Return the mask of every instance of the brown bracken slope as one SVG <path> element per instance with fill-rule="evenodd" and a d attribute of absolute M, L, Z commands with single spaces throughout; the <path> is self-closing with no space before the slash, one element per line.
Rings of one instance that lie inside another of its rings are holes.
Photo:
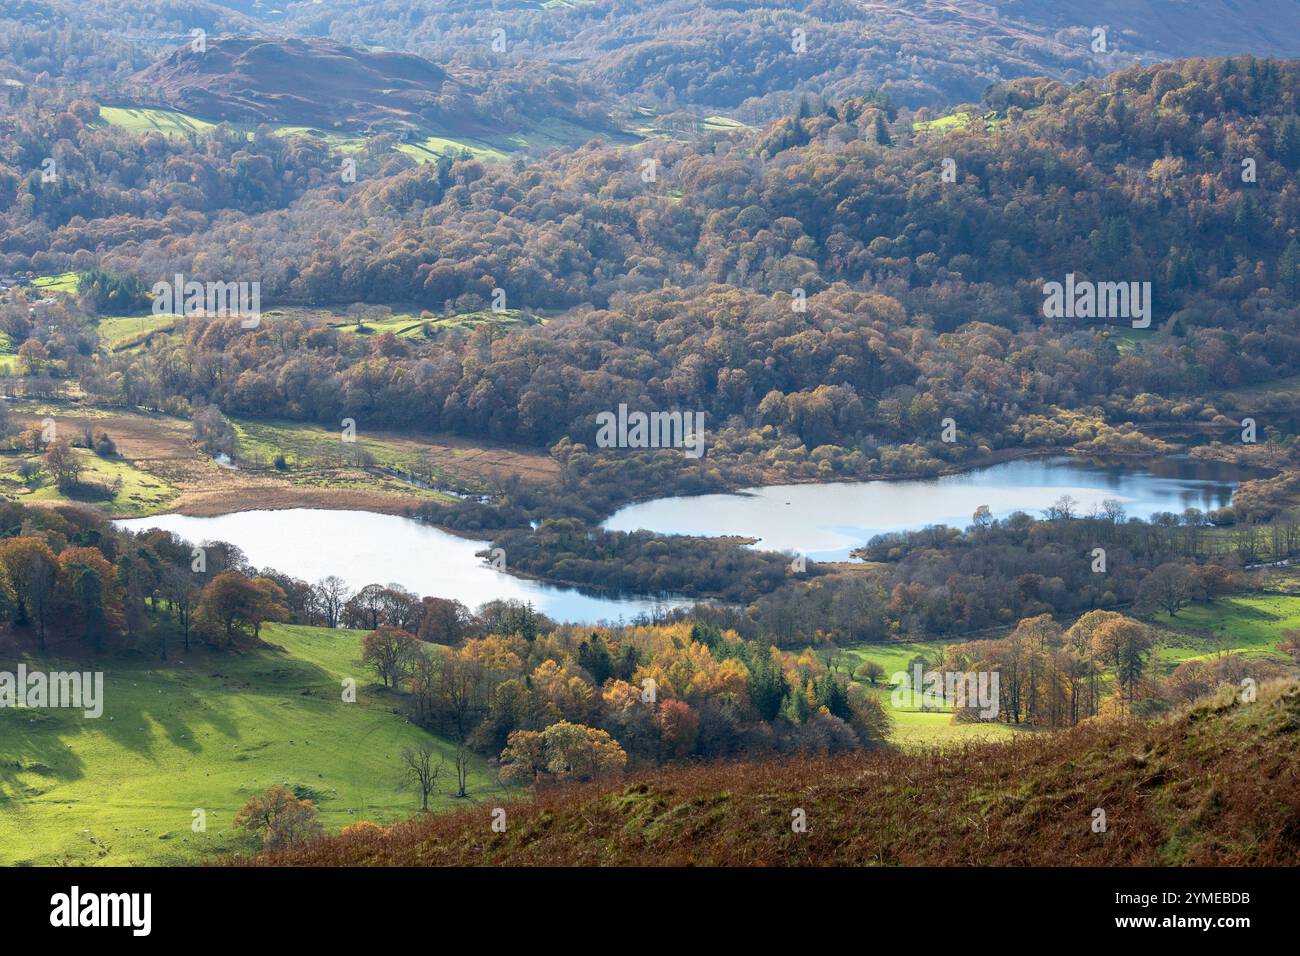
<path fill-rule="evenodd" d="M 1295 865 L 1300 858 L 1300 684 L 1281 682 L 1261 687 L 1257 702 L 1241 703 L 1230 688 L 1174 717 L 1157 721 L 1096 721 L 1058 735 L 1029 735 L 1014 742 L 923 753 L 890 752 L 762 764 L 736 764 L 664 769 L 614 782 L 560 789 L 506 805 L 506 832 L 493 833 L 490 804 L 382 828 L 366 828 L 253 861 L 262 865 L 627 865 Z M 792 832 L 792 812 L 805 811 L 807 832 Z M 1105 810 L 1105 832 L 1094 832 L 1095 810 Z"/>
<path fill-rule="evenodd" d="M 475 85 L 449 76 L 441 67 L 412 54 L 363 50 L 324 39 L 286 39 L 259 37 L 212 37 L 201 52 L 182 45 L 132 78 L 138 87 L 159 92 L 170 105 L 203 118 L 241 122 L 289 123 L 322 128 L 394 127 L 404 124 L 454 126 L 464 132 L 497 129 L 475 118 L 459 99 L 479 91 Z M 447 102 L 461 103 L 454 114 L 447 112 Z"/>

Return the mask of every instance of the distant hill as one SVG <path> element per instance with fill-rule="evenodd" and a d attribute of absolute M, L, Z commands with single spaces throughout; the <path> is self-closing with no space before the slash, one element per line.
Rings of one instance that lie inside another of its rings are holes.
<path fill-rule="evenodd" d="M 432 62 L 411 54 L 365 51 L 323 39 L 210 38 L 203 53 L 183 45 L 134 76 L 132 83 L 143 89 L 156 91 L 169 106 L 202 118 L 239 122 L 292 123 L 323 128 L 438 124 L 471 122 L 464 112 L 448 109 L 447 103 L 476 90 L 454 79 Z"/>
<path fill-rule="evenodd" d="M 385 4 L 338 0 L 285 4 L 240 0 L 13 0 L 0 6 L 0 73 L 28 82 L 44 71 L 60 77 L 66 70 L 115 92 L 123 62 L 138 70 L 154 55 L 186 41 L 191 28 L 204 28 L 212 38 L 223 34 L 315 38 L 364 50 L 406 51 L 449 65 L 454 79 L 472 84 L 518 67 L 541 92 L 556 72 L 579 76 L 636 106 L 666 113 L 685 107 L 758 123 L 788 112 L 801 95 L 842 99 L 873 87 L 885 91 L 895 105 L 939 107 L 976 100 L 991 82 L 1045 74 L 1069 83 L 1132 65 L 1193 56 L 1300 56 L 1300 5 L 1290 0 L 1099 0 L 1086 4 L 1055 0 L 703 0 L 615 0 L 556 2 L 541 0 L 416 0 Z M 244 111 L 251 105 L 234 88 L 211 91 Z M 1099 25 L 1108 31 L 1105 52 L 1093 51 L 1091 30 Z M 491 49 L 494 30 L 503 30 L 504 50 Z M 251 107 L 262 113 L 270 104 L 260 101 Z M 460 70 L 472 64 L 477 80 Z M 347 98 L 331 100 L 351 110 Z"/>
<path fill-rule="evenodd" d="M 0 78 L 14 77 L 30 85 L 42 74 L 68 79 L 96 90 L 148 65 L 161 52 L 189 40 L 191 29 L 203 29 L 210 37 L 226 33 L 259 33 L 266 18 L 260 9 L 258 20 L 246 16 L 226 5 L 199 0 L 6 0 L 0 3 Z"/>
<path fill-rule="evenodd" d="M 1139 63 L 1194 56 L 1300 56 L 1300 5 L 1291 0 L 1006 0 L 666 0 L 605 0 L 565 5 L 493 0 L 414 0 L 401 4 L 358 4 L 350 0 L 323 0 L 289 7 L 276 25 L 293 32 L 414 50 L 440 59 L 485 49 L 490 29 L 500 27 L 509 38 L 509 60 L 576 65 L 618 94 L 654 108 L 704 107 L 754 123 L 789 110 L 791 99 L 806 94 L 840 98 L 878 87 L 899 106 L 936 106 L 977 99 L 987 84 L 1023 76 L 1048 75 L 1069 83 Z M 1094 51 L 1092 29 L 1099 26 L 1108 31 L 1105 51 Z"/>
<path fill-rule="evenodd" d="M 1082 26 L 1105 26 L 1118 36 L 1118 45 L 1147 61 L 1172 57 L 1237 55 L 1245 53 L 1286 58 L 1300 57 L 1300 5 L 1293 0 L 1091 0 L 1086 5 L 1056 0 L 988 0 L 965 2 L 957 1 L 947 6 L 972 8 L 991 7 L 1004 16 L 1042 27 L 1060 29 Z"/>
<path fill-rule="evenodd" d="M 323 130 L 429 132 L 462 137 L 498 137 L 532 129 L 547 121 L 568 123 L 587 135 L 616 131 L 598 94 L 570 77 L 512 69 L 477 69 L 464 66 L 448 69 L 415 54 L 369 50 L 324 39 L 220 36 L 208 38 L 202 53 L 185 43 L 134 75 L 122 88 L 137 105 L 161 105 L 204 120 L 310 127 Z"/>
<path fill-rule="evenodd" d="M 742 764 L 664 769 L 623 782 L 559 790 L 505 805 L 507 831 L 494 835 L 488 825 L 491 804 L 337 838 L 259 861 L 271 865 L 1092 865 L 1294 865 L 1300 862 L 1300 684 L 1281 682 L 1262 686 L 1256 703 L 1242 704 L 1232 687 L 1171 719 L 1148 722 L 1095 721 L 1064 733 L 936 752 L 881 753 L 763 765 Z M 792 812 L 805 811 L 808 831 L 792 833 Z M 1105 812 L 1105 832 L 1094 832 L 1097 809 Z"/>

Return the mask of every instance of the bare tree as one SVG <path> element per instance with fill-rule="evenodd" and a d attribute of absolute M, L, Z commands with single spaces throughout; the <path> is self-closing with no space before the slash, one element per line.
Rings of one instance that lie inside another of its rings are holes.
<path fill-rule="evenodd" d="M 183 631 L 184 647 L 187 653 L 190 649 L 190 643 L 193 621 L 193 612 L 197 604 L 201 590 L 196 574 L 187 567 L 181 566 L 170 566 L 165 573 L 163 581 L 164 592 Z"/>
<path fill-rule="evenodd" d="M 80 481 L 82 470 L 82 463 L 67 438 L 62 438 L 49 443 L 43 458 L 44 467 L 54 479 L 59 490 L 66 492 L 76 487 Z"/>
<path fill-rule="evenodd" d="M 421 795 L 421 811 L 427 813 L 429 796 L 433 790 L 444 768 L 445 760 L 440 756 L 436 764 L 431 760 L 435 752 L 430 743 L 425 742 L 415 747 L 405 747 L 402 753 L 403 775 L 403 783 L 415 787 Z"/>
<path fill-rule="evenodd" d="M 237 457 L 238 436 L 234 428 L 214 404 L 198 408 L 192 415 L 192 431 L 194 440 L 203 451 L 215 457 L 225 455 L 232 463 Z"/>
<path fill-rule="evenodd" d="M 467 784 L 471 755 L 471 751 L 464 742 L 458 742 L 454 758 L 454 763 L 457 779 L 457 798 L 467 798 Z"/>
<path fill-rule="evenodd" d="M 1186 567 L 1176 562 L 1168 562 L 1159 566 L 1148 575 L 1138 587 L 1137 597 L 1140 604 L 1156 604 L 1165 610 L 1171 617 L 1176 616 L 1178 611 L 1192 601 L 1196 586 L 1195 579 Z"/>
<path fill-rule="evenodd" d="M 1047 509 L 1042 512 L 1047 520 L 1068 520 L 1074 518 L 1078 505 L 1078 500 L 1066 494 L 1061 496 Z"/>
<path fill-rule="evenodd" d="M 479 721 L 484 705 L 484 674 L 482 666 L 478 662 L 467 660 L 453 653 L 443 654 L 442 665 L 439 671 L 440 682 L 437 703 L 443 719 L 451 728 L 458 743 L 466 742 Z"/>
<path fill-rule="evenodd" d="M 36 555 L 30 564 L 24 583 L 28 597 L 29 611 L 39 629 L 39 641 L 42 651 L 46 645 L 46 626 L 57 574 L 57 567 L 40 555 Z"/>
<path fill-rule="evenodd" d="M 334 628 L 338 627 L 343 607 L 351 596 L 350 592 L 343 580 L 335 575 L 331 575 L 318 581 L 314 588 L 322 612 L 329 628 Z"/>

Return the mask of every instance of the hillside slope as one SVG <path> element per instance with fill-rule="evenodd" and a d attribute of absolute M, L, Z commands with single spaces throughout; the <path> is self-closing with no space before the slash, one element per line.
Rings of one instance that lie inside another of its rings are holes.
<path fill-rule="evenodd" d="M 1121 34 L 1120 42 L 1144 60 L 1191 56 L 1223 56 L 1251 53 L 1258 56 L 1295 57 L 1300 51 L 1300 6 L 1290 0 L 1094 0 L 1086 5 L 1064 4 L 1056 0 L 967 0 L 963 5 L 979 9 L 995 5 L 1002 16 L 1017 19 L 1044 29 L 1067 29 L 1101 24 Z"/>
<path fill-rule="evenodd" d="M 208 37 L 202 51 L 184 43 L 131 77 L 121 95 L 137 105 L 162 105 L 205 120 L 252 124 L 293 125 L 329 130 L 369 130 L 409 134 L 422 130 L 465 136 L 501 136 L 535 127 L 547 120 L 576 124 L 579 142 L 599 132 L 616 132 L 599 95 L 575 78 L 510 69 L 482 69 L 459 65 L 449 70 L 418 55 L 346 45 L 329 40 L 247 36 Z"/>
<path fill-rule="evenodd" d="M 435 64 L 411 54 L 375 53 L 323 41 L 284 40 L 250 37 L 226 37 L 210 40 L 205 51 L 197 52 L 188 46 L 180 46 L 133 78 L 143 88 L 157 90 L 173 107 L 204 117 L 244 122 L 297 122 L 325 127 L 414 120 L 437 113 L 439 96 L 460 94 L 463 89 Z"/>
<path fill-rule="evenodd" d="M 1295 865 L 1300 856 L 1300 686 L 1289 681 L 1261 687 L 1257 703 L 1241 704 L 1229 690 L 1170 720 L 1150 723 L 1094 723 L 1057 736 L 920 754 L 887 753 L 759 766 L 741 764 L 660 771 L 615 784 L 563 790 L 506 805 L 507 832 L 495 835 L 487 807 L 398 824 L 385 832 L 350 835 L 258 861 L 270 865 L 1094 865 Z M 792 833 L 792 812 L 800 808 L 807 814 L 807 833 Z M 1106 833 L 1092 832 L 1096 808 L 1106 811 Z"/>
<path fill-rule="evenodd" d="M 381 822 L 402 819 L 419 806 L 418 794 L 400 789 L 402 748 L 428 741 L 449 764 L 455 748 L 395 715 L 393 698 L 376 686 L 360 662 L 360 633 L 275 624 L 262 630 L 270 646 L 248 654 L 218 654 L 195 645 L 191 654 L 173 646 L 169 662 L 109 660 L 95 664 L 52 657 L 26 657 L 30 669 L 69 670 L 93 666 L 105 670 L 104 715 L 88 721 L 76 709 L 0 709 L 0 865 L 192 865 L 211 855 L 251 851 L 257 843 L 231 827 L 235 813 L 251 796 L 281 784 L 314 801 L 326 829 L 338 829 L 360 818 Z M 469 783 L 478 799 L 492 801 L 504 790 L 484 761 L 474 759 Z M 339 681 L 346 676 L 358 680 L 357 703 L 342 703 Z M 456 805 L 445 774 L 431 800 L 440 807 Z M 13 647 L 0 640 L 1 670 L 14 670 Z M 204 810 L 207 830 L 196 833 L 192 826 L 194 810 Z"/>
<path fill-rule="evenodd" d="M 210 37 L 231 33 L 328 38 L 364 50 L 400 50 L 445 62 L 493 64 L 490 74 L 514 63 L 547 83 L 558 72 L 572 70 L 655 111 L 685 108 L 742 113 L 738 118 L 757 123 L 789 111 L 800 95 L 842 97 L 881 87 L 896 105 L 941 107 L 975 99 L 990 82 L 1042 73 L 1071 83 L 1082 77 L 1174 57 L 1235 55 L 1300 56 L 1300 6 L 1289 0 L 1095 0 L 1088 4 L 1035 0 L 675 0 L 646 4 L 637 0 L 404 0 L 400 4 L 328 0 L 280 5 L 249 0 L 96 0 L 11 0 L 0 7 L 0 60 L 0 74 L 29 83 L 43 71 L 57 77 L 71 71 L 117 91 L 120 63 L 138 71 L 156 54 L 189 42 L 189 30 L 202 27 Z M 1091 30 L 1098 25 L 1107 29 L 1107 52 L 1093 53 Z M 798 54 L 791 46 L 795 29 L 803 31 L 807 51 Z M 489 46 L 496 29 L 504 30 L 505 52 Z"/>
<path fill-rule="evenodd" d="M 513 57 L 575 65 L 620 93 L 657 108 L 695 107 L 732 112 L 751 122 L 787 112 L 800 94 L 842 98 L 872 86 L 883 89 L 897 105 L 934 107 L 977 98 L 989 82 L 1042 73 L 1068 82 L 1131 65 L 1176 57 L 1254 54 L 1286 57 L 1300 55 L 1300 7 L 1290 0 L 1099 0 L 1086 4 L 1046 0 L 817 0 L 808 4 L 781 0 L 666 0 L 653 4 L 624 0 L 565 4 L 498 0 L 414 0 L 402 5 L 358 4 L 348 0 L 293 5 L 276 24 L 300 34 L 318 34 L 349 42 L 365 41 L 442 58 L 483 45 L 491 27 L 507 28 Z M 1092 28 L 1107 29 L 1107 52 L 1092 52 Z M 799 30 L 807 44 L 804 54 L 794 49 L 792 32 Z"/>

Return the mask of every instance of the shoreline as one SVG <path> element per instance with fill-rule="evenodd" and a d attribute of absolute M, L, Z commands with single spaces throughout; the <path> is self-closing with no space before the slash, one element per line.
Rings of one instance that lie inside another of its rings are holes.
<path fill-rule="evenodd" d="M 487 555 L 498 532 L 489 530 L 469 531 L 448 527 L 418 516 L 418 498 L 364 490 L 294 486 L 286 484 L 282 487 L 249 489 L 243 494 L 227 492 L 194 497 L 149 515 L 108 516 L 110 520 L 132 520 L 147 528 L 148 518 L 174 514 L 203 519 L 255 511 L 271 512 L 307 509 L 327 511 L 354 511 L 408 518 L 456 538 L 481 546 L 474 554 L 480 559 Z M 978 457 L 977 461 L 955 464 L 933 473 L 883 476 L 875 478 L 837 478 L 831 481 L 809 479 L 777 483 L 791 486 L 857 484 L 879 481 L 932 481 L 1020 461 L 1049 458 L 1117 464 L 1150 465 L 1172 456 L 1147 454 L 1101 455 L 1069 449 L 1016 449 Z M 584 594 L 590 597 L 664 602 L 667 607 L 705 603 L 720 604 L 717 596 L 676 593 L 655 594 L 622 590 L 508 566 L 503 572 L 514 578 Z M 817 562 L 830 574 L 858 569 L 851 557 Z M 740 545 L 764 549 L 760 539 L 750 535 L 724 535 Z M 744 488 L 727 491 L 700 493 L 749 496 Z M 612 514 L 637 502 L 618 505 Z M 1237 487 L 1250 479 L 1237 480 Z M 1178 455 L 1193 461 L 1193 456 Z"/>
<path fill-rule="evenodd" d="M 938 470 L 902 473 L 872 475 L 867 477 L 838 476 L 828 480 L 818 477 L 798 477 L 742 484 L 728 484 L 720 490 L 636 497 L 625 501 L 602 519 L 602 523 L 618 511 L 633 505 L 669 498 L 691 498 L 717 494 L 750 497 L 749 489 L 810 485 L 854 484 L 876 482 L 927 481 L 964 474 L 1018 461 L 1044 457 L 1068 457 L 1096 462 L 1136 463 L 1149 462 L 1171 457 L 1178 457 L 1196 461 L 1202 460 L 1186 452 L 1176 456 L 1161 456 L 1146 452 L 1116 452 L 1098 453 L 1081 451 L 1073 447 L 1063 448 L 1001 449 L 969 462 L 948 465 Z M 1261 467 L 1223 459 L 1205 459 L 1206 461 L 1245 467 Z M 1242 479 L 1242 483 L 1256 479 Z"/>
<path fill-rule="evenodd" d="M 135 519 L 174 514 L 195 517 L 211 517 L 253 511 L 282 511 L 300 509 L 371 512 L 420 520 L 414 513 L 423 501 L 435 500 L 376 491 L 285 485 L 281 487 L 249 487 L 245 495 L 183 493 L 166 508 L 143 514 L 119 514 L 103 508 L 95 508 L 109 520 Z M 788 486 L 847 484 L 936 480 L 1034 458 L 1065 457 L 1100 463 L 1140 464 L 1176 457 L 1198 462 L 1222 464 L 1269 471 L 1275 468 L 1218 457 L 1205 458 L 1185 452 L 1177 456 L 1160 456 L 1147 453 L 1092 453 L 1071 448 L 1004 449 L 962 464 L 951 464 L 939 470 L 862 477 L 838 476 L 833 478 L 801 477 L 753 483 L 729 483 L 719 490 L 679 494 L 643 496 L 626 499 L 601 518 L 602 523 L 620 510 L 637 504 L 669 498 L 693 498 L 716 494 L 752 497 L 749 489 Z M 423 522 L 464 540 L 493 540 L 433 522 Z M 78 505 L 74 502 L 41 501 L 49 505 Z M 1241 478 L 1238 485 L 1257 479 Z"/>

